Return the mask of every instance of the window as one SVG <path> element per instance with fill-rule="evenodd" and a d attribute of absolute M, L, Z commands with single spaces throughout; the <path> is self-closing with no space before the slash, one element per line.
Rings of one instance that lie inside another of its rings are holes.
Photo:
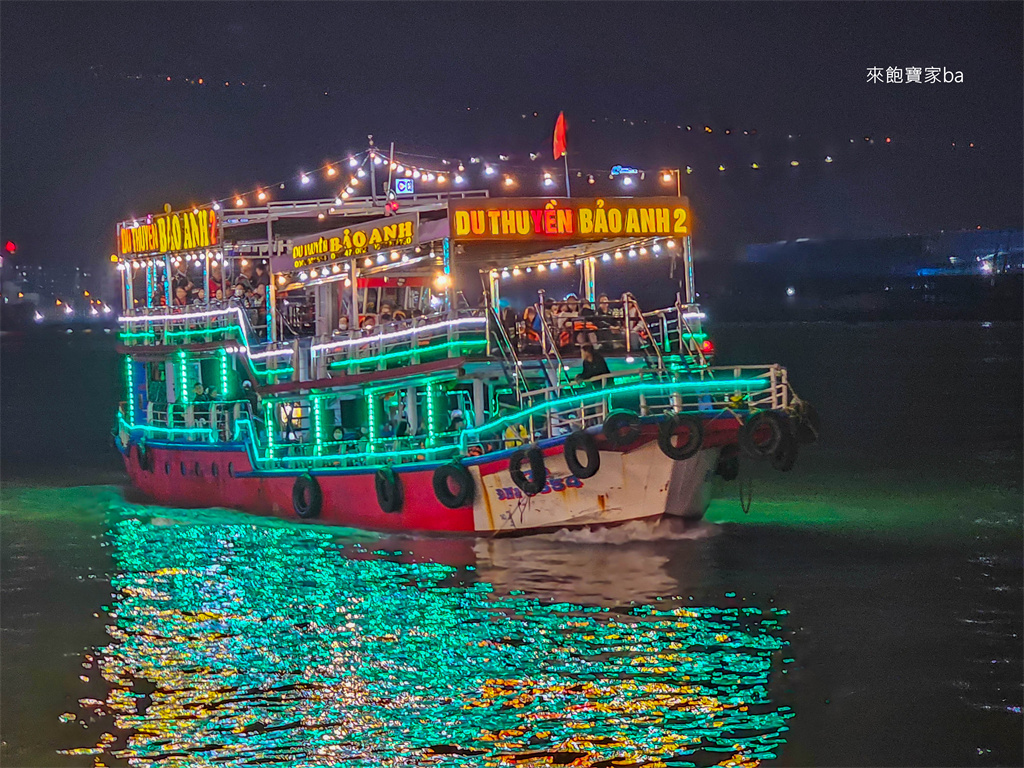
<path fill-rule="evenodd" d="M 234 477 L 234 475 L 233 462 L 229 462 L 227 471 L 230 477 Z"/>
<path fill-rule="evenodd" d="M 165 462 L 165 475 L 169 475 L 170 470 L 170 466 L 169 462 Z"/>
<path fill-rule="evenodd" d="M 216 463 L 212 463 L 211 466 L 211 474 L 213 477 L 217 477 L 219 473 L 218 465 Z"/>
<path fill-rule="evenodd" d="M 182 476 L 186 476 L 186 467 L 184 462 L 180 462 L 180 471 Z"/>
<path fill-rule="evenodd" d="M 195 474 L 197 477 L 202 475 L 200 463 L 197 461 L 194 466 Z"/>

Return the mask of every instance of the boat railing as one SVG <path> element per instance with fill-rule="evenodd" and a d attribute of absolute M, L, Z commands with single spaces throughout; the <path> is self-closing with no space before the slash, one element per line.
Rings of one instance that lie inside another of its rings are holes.
<path fill-rule="evenodd" d="M 265 325 L 253 325 L 250 314 L 260 315 L 260 307 L 246 307 L 220 302 L 216 302 L 209 305 L 196 305 L 181 307 L 148 308 L 119 318 L 123 328 L 121 339 L 127 346 L 146 345 L 178 345 L 231 338 L 251 347 L 265 343 Z"/>
<path fill-rule="evenodd" d="M 497 313 L 493 308 L 488 308 L 488 341 L 494 339 L 494 344 L 488 344 L 488 353 L 490 354 L 493 347 L 497 347 L 502 361 L 503 370 L 507 379 L 514 380 L 517 401 L 521 403 L 524 395 L 528 388 L 523 375 L 522 363 L 509 336 Z"/>
<path fill-rule="evenodd" d="M 192 403 L 146 403 L 143 407 L 130 409 L 126 401 L 121 403 L 120 412 L 121 428 L 127 433 L 139 429 L 150 437 L 178 442 L 229 442 L 236 439 L 236 426 L 240 421 L 253 419 L 248 401 L 238 401 L 207 401 Z"/>
<path fill-rule="evenodd" d="M 511 413 L 480 426 L 466 429 L 462 440 L 463 450 L 472 445 L 493 446 L 559 436 L 575 430 L 602 426 L 612 411 L 625 410 L 644 417 L 683 412 L 706 413 L 714 415 L 727 414 L 739 411 L 781 409 L 788 407 L 792 398 L 786 369 L 778 365 L 710 368 L 695 376 L 686 376 L 644 368 L 614 372 L 588 380 L 575 392 L 559 396 L 555 387 L 537 391 L 519 412 Z"/>
<path fill-rule="evenodd" d="M 550 388 L 554 389 L 556 393 L 560 394 L 563 388 L 572 391 L 573 383 L 569 378 L 563 360 L 559 351 L 559 345 L 553 331 L 548 321 L 539 323 L 541 331 L 541 348 L 545 359 L 544 372 Z M 543 317 L 544 307 L 542 302 L 533 306 L 539 317 Z M 533 397 L 533 391 L 526 394 Z"/>
<path fill-rule="evenodd" d="M 313 357 L 312 370 L 322 370 L 328 374 L 340 372 L 348 373 L 402 367 L 440 358 L 483 353 L 487 345 L 487 318 L 482 309 L 462 309 L 457 311 L 424 316 L 380 325 L 370 330 L 358 330 L 340 334 L 328 341 L 312 345 L 309 351 Z"/>
<path fill-rule="evenodd" d="M 664 370 L 664 361 L 658 340 L 654 336 L 650 327 L 635 298 L 629 292 L 623 296 L 627 351 L 631 351 L 632 341 L 635 335 L 638 342 L 639 351 L 646 356 L 649 350 L 654 350 L 658 370 Z M 635 334 L 631 328 L 635 326 Z"/>

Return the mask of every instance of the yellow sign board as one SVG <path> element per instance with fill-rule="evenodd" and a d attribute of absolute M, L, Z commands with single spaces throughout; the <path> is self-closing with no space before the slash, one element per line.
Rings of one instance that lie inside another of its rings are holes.
<path fill-rule="evenodd" d="M 682 237 L 690 234 L 690 217 L 687 199 L 678 197 L 657 197 L 653 198 L 520 198 L 452 200 L 449 204 L 449 219 L 452 239 L 461 242 L 488 241 L 543 241 L 548 240 L 589 241 L 620 237 Z"/>
<path fill-rule="evenodd" d="M 178 252 L 213 247 L 218 244 L 217 213 L 211 209 L 205 208 L 199 210 L 165 214 L 149 217 L 135 226 L 119 225 L 118 240 L 119 253 L 123 255 Z"/>

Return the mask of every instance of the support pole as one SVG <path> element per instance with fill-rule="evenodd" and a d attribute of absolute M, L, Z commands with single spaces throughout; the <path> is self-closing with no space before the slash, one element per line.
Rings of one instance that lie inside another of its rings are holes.
<path fill-rule="evenodd" d="M 357 261 L 354 257 L 350 262 L 351 297 L 350 308 L 350 331 L 354 331 L 359 329 L 358 297 Z"/>
<path fill-rule="evenodd" d="M 694 286 L 691 244 L 691 239 L 688 234 L 683 240 L 682 244 L 683 256 L 683 264 L 685 291 L 686 300 L 687 304 L 694 304 L 696 296 Z"/>

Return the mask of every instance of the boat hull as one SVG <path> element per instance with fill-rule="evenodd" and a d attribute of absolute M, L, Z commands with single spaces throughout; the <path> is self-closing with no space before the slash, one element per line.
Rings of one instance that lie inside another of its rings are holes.
<path fill-rule="evenodd" d="M 384 513 L 377 500 L 374 468 L 319 468 L 311 471 L 322 492 L 322 506 L 313 522 L 372 530 L 492 535 L 512 535 L 571 527 L 606 526 L 667 515 L 696 520 L 703 516 L 710 501 L 711 484 L 721 447 L 735 442 L 735 421 L 720 420 L 707 423 L 703 449 L 686 461 L 674 461 L 663 454 L 657 444 L 655 424 L 644 425 L 640 438 L 630 445 L 615 449 L 599 436 L 600 468 L 594 476 L 583 480 L 571 474 L 563 454 L 564 437 L 541 442 L 548 479 L 540 493 L 530 497 L 513 484 L 508 468 L 512 449 L 463 462 L 473 478 L 475 487 L 473 504 L 452 510 L 436 500 L 432 482 L 437 463 L 420 463 L 394 466 L 402 485 L 403 501 L 400 512 Z M 159 504 L 180 507 L 223 507 L 299 521 L 292 499 L 293 488 L 302 470 L 255 470 L 243 443 L 206 444 L 147 440 L 147 469 L 140 466 L 137 446 L 118 441 L 133 486 Z"/>

